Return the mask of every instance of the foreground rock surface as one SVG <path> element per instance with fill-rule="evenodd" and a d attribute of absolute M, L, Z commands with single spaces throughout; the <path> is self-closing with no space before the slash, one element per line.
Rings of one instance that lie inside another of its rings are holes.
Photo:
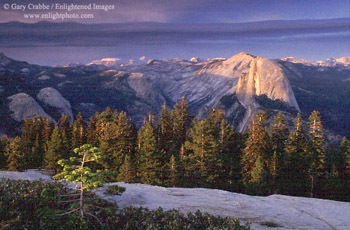
<path fill-rule="evenodd" d="M 216 215 L 231 216 L 246 221 L 252 222 L 252 229 L 270 229 L 272 228 L 261 225 L 261 223 L 268 222 L 273 222 L 281 226 L 272 229 L 313 229 L 332 230 L 336 229 L 343 230 L 349 229 L 350 223 L 350 203 L 327 200 L 287 196 L 281 195 L 274 195 L 266 197 L 252 196 L 213 189 L 195 188 L 168 188 L 139 184 L 133 184 L 119 183 L 117 184 L 127 189 L 121 196 L 105 197 L 117 202 L 119 207 L 133 206 L 138 207 L 146 207 L 150 209 L 157 209 L 159 206 L 167 210 L 175 208 L 185 213 L 190 211 L 194 212 L 198 209 L 204 212 Z M 97 193 L 103 196 L 103 189 L 99 189 Z"/>
<path fill-rule="evenodd" d="M 129 184 L 121 182 L 117 184 L 127 189 L 121 196 L 106 196 L 104 193 L 107 187 L 115 183 L 105 185 L 103 188 L 99 188 L 96 193 L 106 199 L 117 203 L 119 207 L 133 206 L 154 209 L 161 207 L 166 210 L 173 209 L 178 209 L 182 212 L 186 213 L 190 211 L 194 212 L 199 209 L 203 212 L 207 212 L 214 215 L 231 216 L 246 221 L 252 222 L 252 229 L 258 230 L 271 228 L 260 224 L 267 222 L 271 222 L 280 226 L 272 229 L 288 230 L 298 229 L 347 230 L 350 225 L 350 203 L 308 198 L 274 195 L 266 197 L 252 196 L 213 189 L 195 188 L 167 188 L 156 186 L 137 184 Z M 45 181 L 51 181 L 50 177 L 34 170 L 25 172 L 16 172 L 0 171 L 0 178 L 32 180 L 42 179 Z"/>

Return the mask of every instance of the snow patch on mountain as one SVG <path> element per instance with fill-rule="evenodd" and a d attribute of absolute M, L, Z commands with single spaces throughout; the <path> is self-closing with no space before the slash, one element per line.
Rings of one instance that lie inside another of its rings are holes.
<path fill-rule="evenodd" d="M 121 59 L 119 58 L 102 58 L 104 59 L 96 60 L 95 60 L 87 64 L 88 65 L 103 65 L 107 67 L 117 67 L 118 63 Z"/>
<path fill-rule="evenodd" d="M 350 66 L 350 57 L 341 57 L 339 58 L 328 58 L 327 61 L 329 64 L 342 64 L 346 66 Z"/>
<path fill-rule="evenodd" d="M 325 59 L 327 60 L 312 61 L 301 59 L 297 59 L 293 57 L 285 57 L 287 58 L 283 58 L 280 60 L 293 63 L 302 64 L 307 66 L 322 67 L 343 67 L 349 69 L 350 67 L 350 57 L 330 58 Z"/>
<path fill-rule="evenodd" d="M 42 80 L 42 81 L 46 80 L 50 80 L 52 78 L 48 75 L 40 75 L 42 76 L 38 77 L 38 80 Z"/>
<path fill-rule="evenodd" d="M 70 119 L 73 120 L 73 115 L 70 102 L 65 99 L 57 90 L 51 87 L 49 87 L 41 89 L 37 95 L 37 99 L 49 106 L 59 109 L 60 113 L 63 113 L 69 116 Z"/>
<path fill-rule="evenodd" d="M 12 112 L 11 117 L 15 120 L 19 122 L 24 120 L 24 119 L 33 117 L 38 116 L 45 117 L 53 120 L 31 96 L 25 93 L 18 93 L 7 98 L 10 100 L 9 107 L 10 111 Z"/>
<path fill-rule="evenodd" d="M 188 61 L 195 62 L 197 63 L 198 62 L 200 62 L 200 61 L 199 57 L 193 57 Z"/>
<path fill-rule="evenodd" d="M 57 73 L 52 74 L 56 77 L 63 78 L 67 77 L 65 74 Z"/>
<path fill-rule="evenodd" d="M 23 73 L 29 73 L 30 72 L 29 68 L 22 68 L 21 71 Z"/>

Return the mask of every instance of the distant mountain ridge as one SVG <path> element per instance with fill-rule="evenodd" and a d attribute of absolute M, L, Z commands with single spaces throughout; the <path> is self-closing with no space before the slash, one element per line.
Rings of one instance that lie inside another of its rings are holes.
<path fill-rule="evenodd" d="M 32 116 L 46 114 L 56 120 L 60 117 L 61 111 L 72 117 L 81 111 L 86 118 L 98 111 L 104 110 L 107 106 L 127 112 L 140 127 L 144 117 L 150 112 L 157 114 L 165 102 L 170 107 L 184 97 L 188 102 L 191 110 L 199 119 L 203 119 L 213 106 L 222 109 L 229 122 L 239 131 L 244 131 L 254 113 L 265 109 L 271 115 L 281 111 L 292 120 L 298 111 L 306 118 L 314 108 L 320 111 L 324 121 L 325 127 L 334 133 L 349 136 L 350 120 L 350 86 L 349 81 L 350 71 L 345 64 L 330 65 L 323 71 L 319 71 L 318 67 L 285 59 L 275 60 L 254 56 L 243 52 L 226 59 L 212 59 L 205 61 L 195 59 L 191 61 L 176 59 L 150 60 L 144 64 L 107 67 L 103 63 L 97 64 L 66 67 L 49 67 L 29 64 L 25 62 L 19 62 L 0 54 L 0 105 L 1 109 L 0 118 L 4 122 L 0 123 L 0 129 L 2 133 L 12 133 L 13 127 L 18 127 L 21 119 Z M 31 108 L 21 106 L 21 102 L 12 98 L 28 98 L 35 101 L 37 105 Z"/>
<path fill-rule="evenodd" d="M 309 66 L 328 67 L 333 67 L 337 66 L 342 67 L 349 67 L 350 69 L 350 57 L 331 58 L 327 58 L 326 60 L 312 61 L 310 61 L 302 59 L 297 59 L 293 57 L 285 57 L 287 58 L 282 58 L 281 60 L 293 63 L 298 63 Z"/>

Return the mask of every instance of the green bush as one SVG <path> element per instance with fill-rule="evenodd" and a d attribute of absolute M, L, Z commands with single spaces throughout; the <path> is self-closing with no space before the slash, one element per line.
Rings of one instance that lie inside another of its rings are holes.
<path fill-rule="evenodd" d="M 184 230 L 201 229 L 229 229 L 246 230 L 251 228 L 247 225 L 241 227 L 239 220 L 226 217 L 216 217 L 199 211 L 185 215 L 176 210 L 164 211 L 160 208 L 154 211 L 143 208 L 137 208 L 129 207 L 117 211 L 116 204 L 108 202 L 91 193 L 87 193 L 88 201 L 86 209 L 96 217 L 81 219 L 77 212 L 67 213 L 79 205 L 74 202 L 69 201 L 77 198 L 73 197 L 66 194 L 72 194 L 72 190 L 66 189 L 61 183 L 45 183 L 42 181 L 26 181 L 22 180 L 16 181 L 3 179 L 0 183 L 0 229 L 68 229 L 72 230 L 77 229 L 146 229 Z"/>
<path fill-rule="evenodd" d="M 208 229 L 212 230 L 216 229 L 237 230 L 246 230 L 250 229 L 248 224 L 241 226 L 239 220 L 227 217 L 218 217 L 205 213 L 198 211 L 194 213 L 189 212 L 186 216 L 177 210 L 173 210 L 165 211 L 161 208 L 153 211 L 143 208 L 128 207 L 121 210 L 117 217 L 117 222 L 122 225 L 124 230 L 141 229 L 152 229 L 175 230 L 197 230 Z"/>
<path fill-rule="evenodd" d="M 105 194 L 108 195 L 120 195 L 124 192 L 125 192 L 126 189 L 123 187 L 121 187 L 117 185 L 113 185 L 109 186 L 106 190 Z"/>
<path fill-rule="evenodd" d="M 281 226 L 276 223 L 270 221 L 266 221 L 261 223 L 260 224 L 260 225 L 272 228 L 279 227 L 283 227 Z"/>
<path fill-rule="evenodd" d="M 72 195 L 72 191 L 65 188 L 59 183 L 45 183 L 41 181 L 32 181 L 20 180 L 16 181 L 3 179 L 0 184 L 0 229 L 91 229 L 90 226 L 96 226 L 97 229 L 108 223 L 103 221 L 105 216 L 112 215 L 116 212 L 115 205 L 108 202 L 97 197 L 93 194 L 87 193 L 89 200 L 87 207 L 90 213 L 94 213 L 94 215 L 100 217 L 102 221 L 102 226 L 98 220 L 92 217 L 86 220 L 82 220 L 74 213 L 67 213 L 77 207 L 77 202 L 71 201 L 76 199 L 76 196 L 66 196 Z"/>

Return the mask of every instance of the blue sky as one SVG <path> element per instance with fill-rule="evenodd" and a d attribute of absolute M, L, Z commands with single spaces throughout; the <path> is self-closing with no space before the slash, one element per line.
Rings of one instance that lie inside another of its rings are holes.
<path fill-rule="evenodd" d="M 94 19 L 76 21 L 86 23 L 112 23 L 135 22 L 153 22 L 176 23 L 229 23 L 270 20 L 318 19 L 350 17 L 350 0 L 97 0 L 93 1 L 89 0 L 32 0 L 30 3 L 46 3 L 51 5 L 53 3 L 63 3 L 86 4 L 90 3 L 101 4 L 111 4 L 115 5 L 115 10 L 106 12 L 102 11 L 92 11 L 95 15 Z M 23 18 L 23 13 L 39 13 L 44 11 L 32 11 L 4 10 L 4 4 L 23 4 L 27 5 L 30 1 L 18 0 L 0 0 L 0 22 L 14 21 L 31 22 L 35 22 L 39 20 L 29 20 Z"/>

